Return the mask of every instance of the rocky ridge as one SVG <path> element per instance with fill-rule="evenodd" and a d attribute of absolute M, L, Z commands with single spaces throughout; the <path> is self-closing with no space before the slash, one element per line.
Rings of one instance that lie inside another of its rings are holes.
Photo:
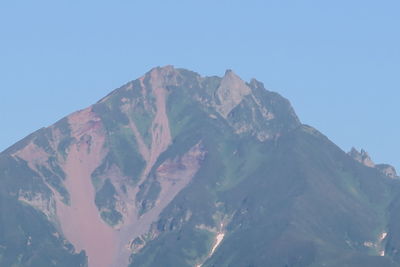
<path fill-rule="evenodd" d="M 380 168 L 388 177 L 395 176 L 395 170 L 385 165 L 375 165 L 366 152 L 353 150 L 350 157 L 315 129 L 301 123 L 287 100 L 278 94 L 265 89 L 262 83 L 254 79 L 247 83 L 229 69 L 223 77 L 204 77 L 192 71 L 166 66 L 156 68 L 115 90 L 92 106 L 73 113 L 51 126 L 40 129 L 0 154 L 0 211 L 2 215 L 0 225 L 0 264 L 6 266 L 87 266 L 91 267 L 128 266 L 282 266 L 400 266 L 399 202 L 400 188 L 397 179 L 389 179 L 375 171 Z"/>
<path fill-rule="evenodd" d="M 197 172 L 206 153 L 201 141 L 191 147 L 182 155 L 160 161 L 160 156 L 174 143 L 167 111 L 168 98 L 177 87 L 183 86 L 204 109 L 212 109 L 211 117 L 220 117 L 230 125 L 238 135 L 248 134 L 253 135 L 262 142 L 280 135 L 282 130 L 262 126 L 263 122 L 274 121 L 275 115 L 257 94 L 267 92 L 252 92 L 252 90 L 264 90 L 246 83 L 229 69 L 222 78 L 215 77 L 209 78 L 170 66 L 155 68 L 143 76 L 114 91 L 94 105 L 70 115 L 54 125 L 43 129 L 11 154 L 13 158 L 27 162 L 30 169 L 36 172 L 51 193 L 46 193 L 20 190 L 18 194 L 20 200 L 43 212 L 59 229 L 62 234 L 75 248 L 77 252 L 84 250 L 89 260 L 89 266 L 121 266 L 128 265 L 131 253 L 139 249 L 133 245 L 139 240 L 155 239 L 156 231 L 151 230 L 151 225 L 156 222 L 160 214 L 179 192 L 185 188 Z M 238 109 L 246 109 L 250 117 L 237 117 L 234 113 L 239 113 Z M 297 127 L 298 121 L 288 104 L 287 108 L 293 118 L 293 127 Z M 274 103 L 269 104 L 274 109 Z"/>
<path fill-rule="evenodd" d="M 393 178 L 399 178 L 397 175 L 396 169 L 392 166 L 388 164 L 375 164 L 372 160 L 368 153 L 364 150 L 362 148 L 360 152 L 355 148 L 353 147 L 348 153 L 348 155 L 357 161 L 364 165 L 368 167 L 374 168 L 388 177 Z"/>

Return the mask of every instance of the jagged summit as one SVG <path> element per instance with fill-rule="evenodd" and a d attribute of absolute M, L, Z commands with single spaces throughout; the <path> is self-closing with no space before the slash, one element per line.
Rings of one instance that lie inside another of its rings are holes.
<path fill-rule="evenodd" d="M 231 111 L 242 101 L 245 96 L 250 94 L 251 90 L 242 79 L 238 76 L 231 70 L 227 70 L 225 74 L 222 79 L 220 84 L 216 91 L 217 98 L 219 102 L 218 109 L 222 116 L 226 118 Z"/>
<path fill-rule="evenodd" d="M 350 156 L 357 161 L 368 167 L 375 168 L 382 173 L 391 178 L 398 178 L 396 171 L 394 167 L 388 164 L 375 164 L 372 160 L 368 153 L 363 149 L 362 148 L 359 152 L 356 148 L 352 147 L 348 154 Z"/>
<path fill-rule="evenodd" d="M 71 114 L 49 127 L 41 129 L 0 154 L 0 266 L 114 267 L 203 266 L 329 266 L 400 266 L 400 183 L 394 179 L 384 179 L 376 170 L 357 163 L 316 129 L 302 124 L 287 99 L 264 88 L 262 83 L 254 79 L 247 83 L 229 69 L 223 77 L 204 77 L 192 71 L 166 66 L 155 68 L 115 90 L 95 104 Z M 358 152 L 354 149 L 350 154 L 358 160 L 394 176 L 396 172 L 385 165 L 375 165 L 365 151 Z"/>
<path fill-rule="evenodd" d="M 190 98 L 201 104 L 204 109 L 212 109 L 214 112 L 209 116 L 220 116 L 234 129 L 237 134 L 250 134 L 257 137 L 261 141 L 271 140 L 279 136 L 281 131 L 287 131 L 295 128 L 299 126 L 300 122 L 289 101 L 278 94 L 266 90 L 261 82 L 256 81 L 255 79 L 248 83 L 244 81 L 236 74 L 232 70 L 228 69 L 223 77 L 214 76 L 210 77 L 204 77 L 194 72 L 180 68 L 176 68 L 171 65 L 161 67 L 155 67 L 138 79 L 131 82 L 122 87 L 115 90 L 99 102 L 106 102 L 124 95 L 123 101 L 131 101 L 136 102 L 135 106 L 143 105 L 146 110 L 151 112 L 151 98 L 156 88 L 165 88 L 168 95 L 175 94 L 177 90 L 181 90 Z"/>

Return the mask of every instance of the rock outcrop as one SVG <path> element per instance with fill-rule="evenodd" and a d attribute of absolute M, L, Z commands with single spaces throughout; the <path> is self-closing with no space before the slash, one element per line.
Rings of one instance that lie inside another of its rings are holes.
<path fill-rule="evenodd" d="M 353 147 L 348 153 L 348 155 L 352 157 L 355 160 L 368 167 L 374 168 L 376 169 L 383 174 L 390 178 L 398 178 L 396 171 L 394 167 L 388 164 L 375 164 L 372 160 L 368 153 L 364 150 L 362 148 L 360 152 L 355 148 Z"/>
<path fill-rule="evenodd" d="M 227 118 L 228 114 L 242 101 L 245 96 L 251 94 L 251 89 L 247 86 L 245 82 L 231 70 L 227 70 L 221 81 L 219 86 L 216 91 L 216 95 L 218 100 L 217 109 L 224 118 Z"/>
<path fill-rule="evenodd" d="M 229 69 L 223 77 L 204 77 L 192 71 L 167 66 L 154 68 L 141 77 L 122 86 L 91 106 L 73 113 L 52 125 L 37 131 L 0 154 L 0 266 L 53 266 L 62 267 L 81 266 L 98 267 L 189 266 L 345 266 L 385 266 L 400 266 L 400 182 L 395 179 L 384 179 L 376 170 L 392 178 L 398 177 L 392 166 L 373 163 L 367 152 L 354 149 L 349 153 L 360 165 L 314 128 L 302 124 L 287 99 L 266 89 L 262 83 L 253 78 L 248 84 Z"/>

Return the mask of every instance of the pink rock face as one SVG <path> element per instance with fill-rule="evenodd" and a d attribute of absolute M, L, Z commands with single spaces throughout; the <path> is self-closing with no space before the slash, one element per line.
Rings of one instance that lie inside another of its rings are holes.
<path fill-rule="evenodd" d="M 167 159 L 157 170 L 156 177 L 161 186 L 161 191 L 157 199 L 154 207 L 144 214 L 140 216 L 137 214 L 137 210 L 135 210 L 135 214 L 130 222 L 125 225 L 119 233 L 120 247 L 118 251 L 119 255 L 115 267 L 120 266 L 126 266 L 128 263 L 127 259 L 131 251 L 127 249 L 131 246 L 131 241 L 149 232 L 152 224 L 156 222 L 160 214 L 177 195 L 182 190 L 189 184 L 199 169 L 206 152 L 201 148 L 201 144 L 197 144 L 182 156 L 174 159 Z"/>
<path fill-rule="evenodd" d="M 129 248 L 129 242 L 137 236 L 145 233 L 149 230 L 151 223 L 157 219 L 161 211 L 172 199 L 163 202 L 162 208 L 155 208 L 139 218 L 135 204 L 135 199 L 120 197 L 131 203 L 122 203 L 125 208 L 124 221 L 117 231 L 102 220 L 94 202 L 95 193 L 91 180 L 91 174 L 102 162 L 107 152 L 104 145 L 105 139 L 105 133 L 99 120 L 87 109 L 69 116 L 69 120 L 72 130 L 72 135 L 75 139 L 80 141 L 70 147 L 68 155 L 63 167 L 67 177 L 65 185 L 71 196 L 71 207 L 57 201 L 57 213 L 63 233 L 78 251 L 84 249 L 88 256 L 90 267 L 105 266 L 128 266 L 131 252 Z M 128 188 L 129 196 L 136 196 L 140 184 L 147 179 L 148 174 L 162 152 L 166 150 L 171 143 L 171 137 L 166 109 L 166 101 L 168 93 L 162 81 L 158 80 L 161 71 L 156 69 L 151 72 L 150 82 L 152 89 L 152 93 L 155 98 L 155 112 L 150 131 L 151 135 L 151 144 L 147 146 L 132 120 L 129 125 L 138 145 L 139 151 L 146 163 L 145 168 L 136 187 Z M 115 177 L 110 177 L 111 181 L 118 179 Z M 130 112 L 129 108 L 123 112 Z"/>
<path fill-rule="evenodd" d="M 74 113 L 67 118 L 71 132 L 69 137 L 73 140 L 68 146 L 66 156 L 56 152 L 63 135 L 57 127 L 49 127 L 53 136 L 49 140 L 49 145 L 55 154 L 50 154 L 32 142 L 14 155 L 27 161 L 30 167 L 39 173 L 37 166 L 44 166 L 50 169 L 49 162 L 50 157 L 57 157 L 57 163 L 65 173 L 64 187 L 68 191 L 70 198 L 70 204 L 65 204 L 57 190 L 43 180 L 53 193 L 52 199 L 47 201 L 55 204 L 54 222 L 66 240 L 72 243 L 77 253 L 84 250 L 88 258 L 89 267 L 119 267 L 128 266 L 130 257 L 132 253 L 131 242 L 136 238 L 148 234 L 152 224 L 158 220 L 160 214 L 177 195 L 183 189 L 190 183 L 200 167 L 201 161 L 205 154 L 200 143 L 194 146 L 182 156 L 164 161 L 156 171 L 155 176 L 161 188 L 158 198 L 151 209 L 140 216 L 138 210 L 136 196 L 142 183 L 146 181 L 159 156 L 172 144 L 172 140 L 166 106 L 168 95 L 167 85 L 176 83 L 175 70 L 171 67 L 153 69 L 149 74 L 149 88 L 141 89 L 141 94 L 147 94 L 143 98 L 153 117 L 149 128 L 150 140 L 147 145 L 131 118 L 125 129 L 131 131 L 138 146 L 138 151 L 145 162 L 145 166 L 137 184 L 128 183 L 122 172 L 116 164 L 108 166 L 104 173 L 117 190 L 117 209 L 123 215 L 123 220 L 114 228 L 106 223 L 101 217 L 98 208 L 95 203 L 96 191 L 92 182 L 92 174 L 103 162 L 105 158 L 110 151 L 107 143 L 107 133 L 100 117 L 93 112 L 91 107 Z M 124 98 L 121 102 L 121 110 L 130 118 L 129 114 L 133 112 L 134 102 Z M 154 107 L 146 102 L 148 95 L 154 100 Z M 122 185 L 126 188 L 125 193 L 120 189 Z M 139 79 L 143 86 L 144 77 Z M 135 90 L 131 86 L 126 90 Z M 107 101 L 107 97 L 101 101 Z"/>
<path fill-rule="evenodd" d="M 104 133 L 98 120 L 89 110 L 85 110 L 72 115 L 69 119 L 71 125 L 73 137 L 80 141 L 70 146 L 68 156 L 63 166 L 64 171 L 66 174 L 66 179 L 64 184 L 70 195 L 70 206 L 65 205 L 62 201 L 57 200 L 57 215 L 62 231 L 65 236 L 75 247 L 76 251 L 85 250 L 88 257 L 89 266 L 108 267 L 113 263 L 116 252 L 117 236 L 115 231 L 101 219 L 100 215 L 94 201 L 95 197 L 95 191 L 91 179 L 91 174 L 102 161 L 105 155 L 104 144 Z M 91 142 L 89 143 L 87 138 L 81 138 L 84 136 L 91 136 Z"/>
<path fill-rule="evenodd" d="M 205 155 L 205 151 L 201 149 L 201 144 L 198 144 L 193 147 L 186 153 L 182 157 L 174 159 L 169 159 L 162 164 L 157 170 L 156 174 L 157 180 L 161 186 L 161 191 L 159 197 L 157 201 L 160 206 L 165 205 L 165 203 L 170 203 L 175 197 L 183 188 L 187 186 L 197 172 L 200 167 L 200 163 L 203 159 Z"/>
<path fill-rule="evenodd" d="M 26 147 L 19 151 L 14 154 L 13 156 L 21 158 L 27 161 L 29 165 L 32 169 L 36 170 L 36 165 L 47 165 L 47 161 L 49 156 L 44 150 L 33 143 L 31 141 Z"/>

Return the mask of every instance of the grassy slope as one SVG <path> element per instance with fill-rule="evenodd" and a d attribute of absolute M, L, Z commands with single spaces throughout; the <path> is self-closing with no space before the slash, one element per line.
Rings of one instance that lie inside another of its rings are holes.
<path fill-rule="evenodd" d="M 276 142 L 259 143 L 254 137 L 233 135 L 224 120 L 210 118 L 206 112 L 187 97 L 184 89 L 174 88 L 170 97 L 169 112 L 174 139 L 173 146 L 162 156 L 169 157 L 183 152 L 201 139 L 208 152 L 200 170 L 191 184 L 175 198 L 163 213 L 158 224 L 159 238 L 149 243 L 133 260 L 132 266 L 193 266 L 197 259 L 204 258 L 209 252 L 212 242 L 210 232 L 195 227 L 201 224 L 216 226 L 215 214 L 221 212 L 234 216 L 227 229 L 228 233 L 219 248 L 204 266 L 319 266 L 398 266 L 388 257 L 378 257 L 378 249 L 370 249 L 363 245 L 365 241 L 375 241 L 380 233 L 388 230 L 388 207 L 400 190 L 397 183 L 382 176 L 374 170 L 358 164 L 323 136 L 309 127 L 301 127 L 283 136 Z M 193 215 L 187 222 L 183 219 L 189 210 Z"/>
<path fill-rule="evenodd" d="M 392 261 L 400 262 L 400 190 L 399 183 L 383 176 L 373 169 L 365 167 L 351 159 L 325 137 L 311 128 L 303 126 L 282 135 L 278 140 L 261 143 L 253 136 L 232 134 L 232 127 L 214 111 L 193 100 L 192 96 L 199 91 L 203 97 L 211 97 L 220 79 L 213 77 L 198 83 L 196 75 L 190 72 L 184 72 L 185 78 L 181 87 L 170 88 L 168 111 L 174 144 L 161 155 L 153 171 L 166 159 L 181 155 L 198 142 L 202 142 L 207 154 L 199 171 L 187 188 L 182 191 L 162 213 L 156 227 L 160 234 L 158 238 L 149 242 L 134 258 L 131 266 L 192 266 L 207 257 L 213 244 L 214 233 L 198 226 L 219 227 L 222 218 L 228 219 L 225 238 L 212 257 L 207 260 L 204 266 L 400 266 Z M 73 254 L 72 247 L 56 236 L 56 229 L 42 214 L 31 207 L 23 204 L 17 198 L 19 190 L 49 194 L 49 190 L 32 170 L 22 161 L 17 161 L 3 153 L 0 158 L 0 266 L 84 266 L 85 254 Z M 111 151 L 98 171 L 114 163 L 135 183 L 144 166 L 132 134 L 127 129 L 128 118 L 119 109 L 123 97 L 135 97 L 122 89 L 115 92 L 109 102 L 95 104 L 94 111 L 100 115 L 108 131 L 107 144 Z M 96 205 L 112 210 L 115 205 L 115 189 L 106 181 L 97 185 Z M 130 114 L 138 125 L 139 131 L 146 137 L 150 120 L 142 109 L 137 113 Z M 380 246 L 385 248 L 387 257 L 377 257 L 380 248 L 369 248 L 363 245 L 367 241 L 375 241 L 381 232 L 388 232 L 388 237 Z M 40 146 L 46 146 L 46 137 L 44 129 L 16 145 L 11 151 L 37 135 Z M 67 139 L 57 150 L 62 154 L 71 140 Z M 118 222 L 118 214 L 110 214 L 110 224 Z M 158 192 L 156 186 L 152 194 L 142 197 L 155 199 Z M 249 116 L 230 119 L 244 120 Z M 60 127 L 65 128 L 65 122 L 60 122 Z M 281 101 L 275 96 L 271 101 Z M 96 183 L 96 172 L 93 179 Z M 56 179 L 62 180 L 62 175 Z"/>
<path fill-rule="evenodd" d="M 17 161 L 6 155 L 0 155 L 0 262 L 0 266 L 33 266 L 37 267 L 50 266 L 85 266 L 86 262 L 86 258 L 84 253 L 79 254 L 74 254 L 71 245 L 67 243 L 61 238 L 57 237 L 55 228 L 42 213 L 29 206 L 22 203 L 17 199 L 19 189 L 32 192 L 40 192 L 46 195 L 50 194 L 49 190 L 32 170 L 29 169 L 25 162 L 21 161 Z"/>

